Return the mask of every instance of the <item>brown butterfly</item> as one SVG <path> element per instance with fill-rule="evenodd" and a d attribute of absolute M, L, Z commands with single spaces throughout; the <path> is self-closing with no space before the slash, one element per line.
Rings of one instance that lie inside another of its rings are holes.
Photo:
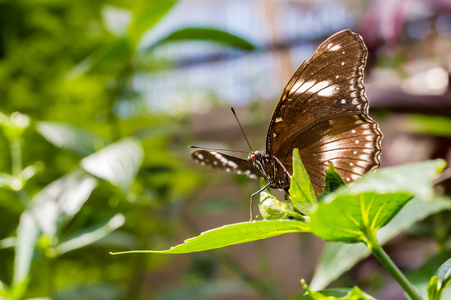
<path fill-rule="evenodd" d="M 346 29 L 333 35 L 321 44 L 310 59 L 302 64 L 292 77 L 285 88 L 275 108 L 269 124 L 266 140 L 266 153 L 254 151 L 245 159 L 219 151 L 206 149 L 192 150 L 191 155 L 195 162 L 218 169 L 245 175 L 254 179 L 262 177 L 269 181 L 267 185 L 252 195 L 252 197 L 267 187 L 288 191 L 292 172 L 292 150 L 298 148 L 302 160 L 317 194 L 323 190 L 326 170 L 330 161 L 334 164 L 336 170 L 345 182 L 351 182 L 361 177 L 364 173 L 377 168 L 380 164 L 381 143 L 382 135 L 377 123 L 368 116 L 369 103 L 365 93 L 363 80 L 368 51 L 360 35 Z"/>

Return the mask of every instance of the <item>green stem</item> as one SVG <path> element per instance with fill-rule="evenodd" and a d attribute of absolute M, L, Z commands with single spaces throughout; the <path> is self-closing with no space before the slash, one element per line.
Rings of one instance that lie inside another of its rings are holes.
<path fill-rule="evenodd" d="M 367 245 L 370 250 L 373 254 L 379 261 L 388 271 L 392 276 L 400 285 L 412 300 L 422 300 L 422 299 L 416 290 L 401 271 L 398 268 L 387 254 L 382 248 L 379 244 L 375 236 L 376 235 L 367 235 Z"/>
<path fill-rule="evenodd" d="M 11 144 L 10 146 L 11 150 L 12 170 L 12 175 L 15 177 L 19 177 L 20 173 L 22 169 L 21 152 L 21 140 L 20 138 L 16 138 L 11 140 Z"/>

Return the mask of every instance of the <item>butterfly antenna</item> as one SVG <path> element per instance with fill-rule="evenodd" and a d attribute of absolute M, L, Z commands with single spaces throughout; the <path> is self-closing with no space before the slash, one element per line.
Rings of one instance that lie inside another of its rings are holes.
<path fill-rule="evenodd" d="M 198 147 L 199 146 L 190 145 L 189 148 L 205 150 L 218 151 L 234 152 L 238 152 L 248 154 L 248 152 L 239 150 L 222 149 L 214 148 Z"/>
<path fill-rule="evenodd" d="M 232 113 L 233 113 L 238 123 L 242 133 L 251 151 L 253 152 L 253 151 L 252 147 L 251 147 L 247 137 L 246 134 L 245 134 L 241 124 L 239 120 L 233 107 L 231 106 Z"/>

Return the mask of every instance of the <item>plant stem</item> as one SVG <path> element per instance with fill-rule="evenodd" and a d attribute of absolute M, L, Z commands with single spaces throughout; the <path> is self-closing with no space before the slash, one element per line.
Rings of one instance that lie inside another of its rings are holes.
<path fill-rule="evenodd" d="M 422 299 L 416 290 L 413 286 L 408 280 L 405 276 L 393 262 L 391 259 L 379 244 L 374 234 L 372 237 L 367 235 L 367 245 L 370 250 L 373 254 L 379 261 L 388 271 L 392 276 L 400 285 L 412 300 L 422 300 Z"/>
<path fill-rule="evenodd" d="M 16 138 L 11 140 L 10 148 L 11 148 L 12 171 L 12 174 L 15 178 L 19 176 L 22 169 L 21 152 L 21 140 L 20 138 Z"/>

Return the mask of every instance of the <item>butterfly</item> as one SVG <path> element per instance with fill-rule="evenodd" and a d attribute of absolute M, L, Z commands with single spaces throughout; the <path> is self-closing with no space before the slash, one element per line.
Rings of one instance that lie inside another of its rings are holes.
<path fill-rule="evenodd" d="M 382 135 L 378 125 L 368 114 L 369 103 L 365 93 L 363 80 L 368 51 L 360 35 L 349 30 L 343 30 L 331 36 L 322 43 L 309 60 L 304 62 L 290 79 L 278 101 L 271 118 L 266 138 L 266 152 L 252 151 L 246 159 L 220 151 L 202 148 L 191 151 L 191 156 L 196 162 L 213 168 L 245 175 L 253 179 L 264 178 L 268 181 L 266 186 L 251 196 L 251 220 L 252 218 L 252 197 L 268 187 L 289 191 L 292 169 L 292 150 L 297 148 L 316 192 L 320 192 L 324 189 L 325 171 L 331 161 L 334 165 L 336 170 L 346 183 L 350 183 L 369 171 L 377 168 L 380 164 L 381 143 Z"/>

